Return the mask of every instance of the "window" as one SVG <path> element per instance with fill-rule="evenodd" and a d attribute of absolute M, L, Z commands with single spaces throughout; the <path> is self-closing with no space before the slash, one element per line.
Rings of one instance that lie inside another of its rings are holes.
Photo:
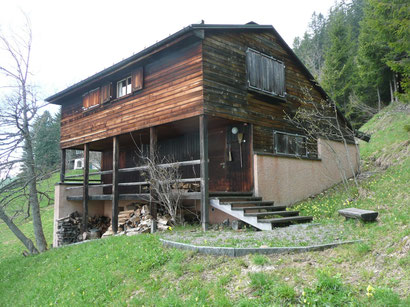
<path fill-rule="evenodd" d="M 247 77 L 248 87 L 251 89 L 272 95 L 282 97 L 286 97 L 285 80 L 285 67 L 283 62 L 267 55 L 249 48 L 246 53 Z"/>
<path fill-rule="evenodd" d="M 142 89 L 143 87 L 143 67 L 138 68 L 132 72 L 132 75 L 117 82 L 117 98 L 127 95 Z"/>
<path fill-rule="evenodd" d="M 128 77 L 117 82 L 117 98 L 119 98 L 126 95 L 131 93 L 131 76 Z"/>
<path fill-rule="evenodd" d="M 84 94 L 82 98 L 83 98 L 83 108 L 86 109 L 97 106 L 100 102 L 100 88 L 96 88 Z"/>
<path fill-rule="evenodd" d="M 300 135 L 274 131 L 274 153 L 287 155 L 294 156 L 307 157 L 308 154 L 307 149 L 307 138 L 304 136 L 300 136 Z"/>

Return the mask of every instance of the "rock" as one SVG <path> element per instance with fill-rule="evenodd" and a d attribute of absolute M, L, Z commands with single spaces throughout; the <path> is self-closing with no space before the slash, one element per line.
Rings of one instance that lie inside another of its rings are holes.
<path fill-rule="evenodd" d="M 244 223 L 242 221 L 238 220 L 233 220 L 231 224 L 232 229 L 236 231 L 237 231 L 243 227 Z"/>

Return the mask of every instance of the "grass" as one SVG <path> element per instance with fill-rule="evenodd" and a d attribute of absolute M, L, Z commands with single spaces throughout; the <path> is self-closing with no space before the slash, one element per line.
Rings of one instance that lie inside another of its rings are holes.
<path fill-rule="evenodd" d="M 331 250 L 298 254 L 263 256 L 253 255 L 237 258 L 206 256 L 174 249 L 165 249 L 161 246 L 158 235 L 146 235 L 109 238 L 51 250 L 38 256 L 22 257 L 23 246 L 16 240 L 4 224 L 0 222 L 0 306 L 94 306 L 288 306 L 409 306 L 410 275 L 409 238 L 410 232 L 408 228 L 410 167 L 409 159 L 397 145 L 406 142 L 409 138 L 407 129 L 408 119 L 391 107 L 363 127 L 364 131 L 374 131 L 371 143 L 360 145 L 366 168 L 374 174 L 360 182 L 359 188 L 352 185 L 347 189 L 337 186 L 316 197 L 302 202 L 297 205 L 302 214 L 312 214 L 317 222 L 335 229 L 342 227 L 350 234 L 366 239 L 360 244 L 340 246 Z M 339 217 L 336 210 L 348 206 L 377 210 L 380 214 L 377 223 L 364 223 Z M 42 217 L 48 242 L 51 242 L 53 210 L 42 201 Z M 19 220 L 20 226 L 31 238 L 32 227 L 30 220 Z M 390 166 L 386 169 L 379 168 L 377 162 L 380 157 Z M 240 244 L 233 239 L 231 245 Z M 203 234 L 192 232 L 200 238 Z M 209 231 L 209 237 L 217 235 Z M 388 157 L 387 152 L 396 152 Z"/>

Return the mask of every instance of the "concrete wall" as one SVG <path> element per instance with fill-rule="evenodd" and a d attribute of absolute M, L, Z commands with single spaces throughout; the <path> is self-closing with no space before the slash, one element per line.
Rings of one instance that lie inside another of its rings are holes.
<path fill-rule="evenodd" d="M 355 172 L 358 172 L 359 162 L 359 158 L 357 149 L 355 145 L 347 145 L 347 152 L 343 143 L 323 140 L 319 140 L 318 144 L 319 154 L 319 160 L 315 160 L 281 157 L 271 155 L 255 154 L 254 161 L 255 195 L 263 197 L 264 200 L 274 200 L 276 205 L 289 205 L 308 197 L 317 194 L 343 180 L 341 172 L 346 174 L 346 178 L 353 177 L 353 172 L 349 163 L 349 158 Z"/>
<path fill-rule="evenodd" d="M 82 201 L 67 201 L 67 196 L 71 196 L 82 195 L 82 189 L 66 189 L 74 186 L 72 185 L 60 184 L 55 185 L 55 193 L 54 216 L 53 246 L 56 247 L 57 245 L 57 238 L 56 234 L 57 228 L 57 219 L 67 216 L 76 211 L 82 214 Z M 104 201 L 89 201 L 89 216 L 98 215 L 104 215 Z M 102 188 L 90 187 L 89 192 L 90 195 L 95 194 L 102 194 Z"/>
<path fill-rule="evenodd" d="M 53 242 L 53 246 L 56 247 L 57 245 L 57 238 L 56 234 L 57 228 L 57 219 L 67 216 L 76 211 L 82 214 L 82 201 L 68 201 L 66 196 L 73 196 L 82 195 L 82 189 L 68 189 L 73 187 L 73 185 L 61 184 L 57 184 L 55 188 L 54 221 Z M 89 216 L 106 216 L 112 218 L 112 200 L 101 201 L 91 200 L 88 203 Z M 103 192 L 102 188 L 95 187 L 89 186 L 89 195 L 102 195 Z M 125 201 L 121 200 L 119 203 L 119 208 L 127 209 L 129 205 L 135 204 L 135 201 Z"/>

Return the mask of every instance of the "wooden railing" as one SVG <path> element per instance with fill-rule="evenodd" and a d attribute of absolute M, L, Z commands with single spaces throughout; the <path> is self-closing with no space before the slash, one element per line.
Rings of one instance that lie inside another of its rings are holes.
<path fill-rule="evenodd" d="M 156 166 L 165 168 L 172 167 L 191 166 L 200 164 L 200 160 L 192 160 L 188 161 L 175 162 L 171 163 L 159 164 Z M 67 190 L 76 189 L 81 189 L 84 187 L 82 179 L 75 179 L 84 177 L 84 174 L 77 174 L 65 176 L 65 183 L 75 181 L 75 183 L 82 186 L 75 186 L 66 188 Z M 135 167 L 118 169 L 118 173 L 124 173 L 144 171 L 148 170 L 148 166 L 139 166 Z M 141 181 L 139 182 L 124 182 L 118 183 L 118 187 L 125 186 L 137 186 L 148 185 L 151 183 L 148 181 Z M 200 182 L 201 178 L 199 177 L 197 178 L 182 178 L 177 181 L 181 183 L 185 183 Z M 114 170 L 104 170 L 106 171 L 101 171 L 89 173 L 89 177 L 94 176 L 112 174 Z M 93 183 L 89 186 L 96 187 L 112 187 L 112 183 Z M 88 179 L 89 182 L 93 181 L 97 181 L 101 182 L 101 180 L 96 180 Z"/>

